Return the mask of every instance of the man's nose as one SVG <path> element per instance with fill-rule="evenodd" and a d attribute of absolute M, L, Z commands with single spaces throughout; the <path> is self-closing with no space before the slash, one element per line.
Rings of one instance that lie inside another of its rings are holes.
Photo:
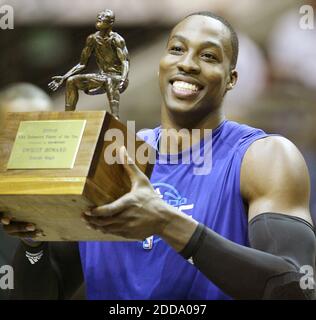
<path fill-rule="evenodd" d="M 195 61 L 193 54 L 188 53 L 184 55 L 183 55 L 181 59 L 179 61 L 177 65 L 178 69 L 181 71 L 188 73 L 196 74 L 200 73 L 200 68 L 199 64 Z"/>

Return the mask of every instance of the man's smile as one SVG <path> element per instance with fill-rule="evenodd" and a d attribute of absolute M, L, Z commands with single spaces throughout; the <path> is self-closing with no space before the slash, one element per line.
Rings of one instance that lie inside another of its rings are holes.
<path fill-rule="evenodd" d="M 193 98 L 197 97 L 204 86 L 197 80 L 194 78 L 186 76 L 181 75 L 177 75 L 177 76 L 172 77 L 169 83 L 171 86 L 171 90 L 173 94 L 174 95 L 178 98 L 182 99 Z"/>

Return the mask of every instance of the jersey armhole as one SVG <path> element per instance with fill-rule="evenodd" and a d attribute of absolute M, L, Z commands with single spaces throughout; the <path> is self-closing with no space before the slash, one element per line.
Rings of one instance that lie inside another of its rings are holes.
<path fill-rule="evenodd" d="M 247 222 L 248 220 L 248 212 L 246 212 L 244 200 L 241 191 L 241 168 L 244 157 L 246 153 L 249 148 L 255 141 L 266 138 L 272 136 L 272 135 L 264 133 L 261 134 L 253 137 L 244 142 L 239 146 L 237 151 L 236 154 L 238 157 L 238 163 L 237 180 L 238 192 L 237 196 L 240 208 L 244 213 L 247 218 Z"/>

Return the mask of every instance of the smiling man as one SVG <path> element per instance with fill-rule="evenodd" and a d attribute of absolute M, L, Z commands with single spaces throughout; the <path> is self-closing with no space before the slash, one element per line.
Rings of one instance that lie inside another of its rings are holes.
<path fill-rule="evenodd" d="M 224 96 L 227 91 L 233 88 L 237 79 L 237 73 L 235 70 L 238 52 L 238 42 L 237 35 L 230 26 L 217 19 L 199 15 L 194 15 L 187 18 L 176 26 L 173 30 L 168 41 L 166 54 L 162 58 L 160 64 L 160 86 L 162 94 L 163 103 L 162 107 L 163 123 L 165 118 L 175 113 L 177 123 L 179 123 L 179 117 L 185 128 L 190 127 L 190 119 L 193 127 L 201 128 L 198 124 L 206 121 L 211 118 L 219 124 L 223 118 L 222 111 L 220 107 Z M 214 128 L 215 122 L 209 127 Z M 182 127 L 182 125 L 175 124 L 178 127 Z"/>
<path fill-rule="evenodd" d="M 132 186 L 131 191 L 112 203 L 94 209 L 82 215 L 90 228 L 100 232 L 115 234 L 139 241 L 125 242 L 87 242 L 76 244 L 55 244 L 22 242 L 15 256 L 16 289 L 13 297 L 25 298 L 36 297 L 48 298 L 69 297 L 82 280 L 81 263 L 89 299 L 311 299 L 314 295 L 315 234 L 309 211 L 309 176 L 304 160 L 295 146 L 285 138 L 268 135 L 260 130 L 226 120 L 222 108 L 222 101 L 226 93 L 233 88 L 237 80 L 236 64 L 238 52 L 238 40 L 235 32 L 228 22 L 212 13 L 201 12 L 190 15 L 178 23 L 172 31 L 160 64 L 159 82 L 162 96 L 161 117 L 161 126 L 154 130 L 154 137 L 149 141 L 157 150 L 157 160 L 150 182 L 130 159 L 125 149 L 120 149 L 120 158 L 131 180 Z M 204 175 L 192 174 L 193 163 L 182 163 L 181 159 L 186 150 L 175 151 L 170 145 L 161 142 L 170 128 L 181 146 L 181 138 L 177 137 L 179 130 L 184 129 L 191 134 L 190 154 L 205 152 L 205 147 L 211 140 L 212 148 L 212 170 Z M 3 216 L 2 221 L 6 230 L 12 235 L 23 237 L 36 237 L 36 225 L 10 221 Z M 44 255 L 38 263 L 31 265 L 25 257 L 25 250 L 35 254 L 42 250 Z M 212 130 L 212 134 L 198 140 L 193 134 L 194 129 Z M 146 138 L 146 131 L 141 135 Z"/>

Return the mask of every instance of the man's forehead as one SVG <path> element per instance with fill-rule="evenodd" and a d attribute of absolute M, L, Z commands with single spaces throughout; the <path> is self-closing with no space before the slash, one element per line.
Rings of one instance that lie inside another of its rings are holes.
<path fill-rule="evenodd" d="M 102 11 L 104 12 L 101 12 L 97 15 L 100 16 L 109 16 L 110 14 L 110 12 L 106 11 Z"/>
<path fill-rule="evenodd" d="M 230 48 L 231 35 L 229 29 L 220 21 L 214 18 L 209 17 L 200 15 L 194 15 L 186 18 L 178 23 L 172 30 L 170 36 L 169 40 L 176 35 L 180 35 L 186 37 L 192 36 L 196 38 L 197 34 L 202 41 L 214 39 L 222 43 L 223 47 L 227 47 L 227 44 Z"/>

